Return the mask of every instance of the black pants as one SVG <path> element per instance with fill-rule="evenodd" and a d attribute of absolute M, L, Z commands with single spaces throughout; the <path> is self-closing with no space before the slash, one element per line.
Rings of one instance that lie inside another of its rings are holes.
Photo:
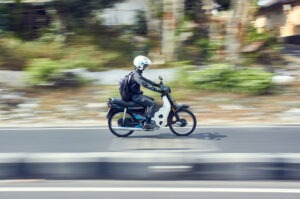
<path fill-rule="evenodd" d="M 148 109 L 146 113 L 147 119 L 150 120 L 154 115 L 156 105 L 154 99 L 150 97 L 143 95 L 133 95 L 132 100 L 135 103 L 140 105 L 144 107 L 147 107 Z"/>

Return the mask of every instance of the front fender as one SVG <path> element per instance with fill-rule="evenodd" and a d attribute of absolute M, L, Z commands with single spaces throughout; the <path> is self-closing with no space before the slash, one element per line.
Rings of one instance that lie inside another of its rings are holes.
<path fill-rule="evenodd" d="M 175 105 L 174 109 L 176 110 L 171 111 L 168 118 L 168 124 L 166 126 L 170 125 L 172 123 L 172 119 L 174 115 L 178 121 L 179 118 L 177 114 L 180 110 L 188 109 L 189 107 L 189 105 L 183 104 L 179 105 Z"/>
<path fill-rule="evenodd" d="M 188 109 L 189 107 L 189 105 L 183 104 L 181 105 L 177 105 L 176 104 L 174 113 L 176 113 L 183 109 Z"/>

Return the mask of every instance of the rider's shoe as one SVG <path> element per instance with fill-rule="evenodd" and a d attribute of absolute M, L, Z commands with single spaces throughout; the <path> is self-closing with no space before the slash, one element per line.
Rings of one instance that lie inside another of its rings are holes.
<path fill-rule="evenodd" d="M 158 126 L 152 123 L 147 123 L 142 127 L 146 130 L 153 130 L 158 128 Z"/>

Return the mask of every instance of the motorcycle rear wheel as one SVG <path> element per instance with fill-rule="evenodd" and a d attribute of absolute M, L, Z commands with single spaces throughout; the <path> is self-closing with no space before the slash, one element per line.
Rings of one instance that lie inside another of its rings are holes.
<path fill-rule="evenodd" d="M 135 131 L 131 130 L 126 130 L 126 128 L 122 129 L 119 128 L 122 126 L 120 126 L 118 121 L 123 118 L 123 111 L 117 111 L 112 114 L 111 115 L 108 120 L 108 126 L 112 134 L 113 133 L 115 136 L 120 137 L 126 137 L 133 133 Z M 133 116 L 129 113 L 126 113 L 125 118 L 127 120 L 129 119 L 133 120 Z"/>

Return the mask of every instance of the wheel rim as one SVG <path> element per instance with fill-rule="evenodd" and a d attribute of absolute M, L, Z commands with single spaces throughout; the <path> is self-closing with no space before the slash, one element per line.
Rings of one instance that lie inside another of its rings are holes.
<path fill-rule="evenodd" d="M 110 122 L 110 126 L 113 133 L 117 135 L 123 137 L 121 136 L 126 136 L 132 133 L 134 131 L 130 130 L 120 129 L 121 126 L 120 126 L 118 122 L 120 119 L 123 120 L 123 117 L 124 113 L 123 112 L 119 112 L 115 114 L 114 114 L 111 119 Z M 133 119 L 132 116 L 127 113 L 125 116 L 125 119 Z"/>
<path fill-rule="evenodd" d="M 184 110 L 177 112 L 179 119 L 179 121 L 177 121 L 175 115 L 172 118 L 171 123 L 171 127 L 176 134 L 181 135 L 185 135 L 189 134 L 193 132 L 196 124 L 196 120 L 194 116 L 189 112 Z"/>

